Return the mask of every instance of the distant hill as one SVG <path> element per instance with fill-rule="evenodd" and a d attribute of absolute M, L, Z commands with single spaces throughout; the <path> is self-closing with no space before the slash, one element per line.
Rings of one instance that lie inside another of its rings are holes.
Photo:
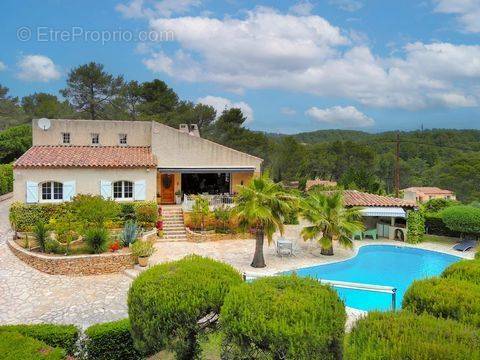
<path fill-rule="evenodd" d="M 475 151 L 480 151 L 480 130 L 435 129 L 420 131 L 421 130 L 410 131 L 404 131 L 400 132 L 401 140 L 406 142 L 436 145 L 440 147 L 448 147 L 464 149 Z M 369 133 L 361 131 L 347 130 L 318 130 L 310 132 L 304 132 L 292 135 L 296 140 L 302 143 L 312 144 L 325 143 L 336 141 L 351 141 L 372 144 L 391 141 L 396 139 L 397 131 L 392 131 L 377 133 Z M 275 134 L 267 134 L 271 139 L 276 139 L 289 135 Z"/>

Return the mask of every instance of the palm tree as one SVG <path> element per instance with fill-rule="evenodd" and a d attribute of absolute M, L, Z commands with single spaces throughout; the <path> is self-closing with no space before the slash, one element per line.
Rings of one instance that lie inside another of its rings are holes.
<path fill-rule="evenodd" d="M 308 197 L 302 202 L 302 217 L 312 225 L 304 228 L 301 233 L 305 241 L 313 239 L 318 239 L 321 245 L 321 255 L 333 255 L 333 241 L 336 240 L 344 247 L 351 248 L 353 245 L 351 238 L 353 233 L 364 229 L 364 224 L 360 221 L 361 215 L 358 208 L 345 208 L 343 201 L 343 196 L 341 192 L 329 193 L 314 191 L 309 193 Z"/>
<path fill-rule="evenodd" d="M 274 183 L 269 177 L 267 173 L 260 177 L 252 179 L 248 185 L 238 187 L 238 193 L 235 198 L 235 207 L 232 212 L 238 217 L 241 227 L 255 230 L 256 240 L 255 251 L 251 266 L 257 268 L 262 268 L 266 266 L 263 253 L 264 238 L 266 234 L 269 244 L 272 240 L 273 234 L 278 230 L 283 235 L 284 224 L 283 224 L 286 214 L 290 213 L 296 206 L 297 202 L 297 197 L 288 193 L 281 185 Z"/>

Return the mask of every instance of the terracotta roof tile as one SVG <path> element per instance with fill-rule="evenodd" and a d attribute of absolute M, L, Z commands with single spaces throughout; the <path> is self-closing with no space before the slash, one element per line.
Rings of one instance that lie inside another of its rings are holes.
<path fill-rule="evenodd" d="M 403 190 L 404 191 L 408 190 L 406 191 L 420 192 L 424 194 L 453 194 L 453 192 L 449 190 L 442 189 L 437 187 L 411 187 Z"/>
<path fill-rule="evenodd" d="M 415 202 L 410 201 L 397 198 L 390 197 L 373 194 L 366 193 L 354 190 L 346 190 L 343 192 L 344 196 L 344 201 L 346 206 L 357 206 L 361 207 L 365 206 L 386 207 L 414 207 L 416 206 Z"/>
<path fill-rule="evenodd" d="M 19 168 L 31 168 L 42 167 L 53 168 L 74 167 L 97 168 L 125 168 L 156 167 L 156 160 L 149 147 L 125 147 L 115 146 L 111 147 L 93 146 L 33 146 L 15 162 L 14 167 Z"/>

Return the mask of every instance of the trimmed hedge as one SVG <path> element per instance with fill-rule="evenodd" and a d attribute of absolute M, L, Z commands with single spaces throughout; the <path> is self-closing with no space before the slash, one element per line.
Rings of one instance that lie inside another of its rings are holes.
<path fill-rule="evenodd" d="M 262 278 L 250 283 L 245 283 L 238 287 L 232 289 L 225 299 L 220 318 L 222 330 L 225 336 L 224 342 L 222 346 L 222 359 L 334 359 L 341 358 L 342 346 L 346 316 L 345 308 L 337 293 L 329 287 L 319 284 L 315 279 L 301 278 L 294 275 Z"/>
<path fill-rule="evenodd" d="M 73 354 L 75 350 L 75 344 L 79 336 L 79 329 L 73 325 L 40 324 L 26 325 L 8 325 L 0 326 L 0 333 L 7 332 L 16 332 L 28 337 L 30 337 L 41 341 L 52 347 L 58 347 L 66 350 L 68 354 Z"/>
<path fill-rule="evenodd" d="M 344 355 L 344 360 L 373 359 L 389 359 L 393 360 L 416 359 L 433 359 L 437 360 L 458 359 L 480 359 L 480 332 L 466 325 L 450 320 L 439 319 L 426 314 L 418 315 L 403 311 L 382 313 L 376 312 L 370 312 L 367 317 L 358 321 L 350 333 L 346 337 Z"/>
<path fill-rule="evenodd" d="M 11 164 L 0 164 L 0 195 L 3 195 L 9 193 L 13 191 L 13 165 Z"/>
<path fill-rule="evenodd" d="M 444 318 L 448 318 L 476 326 L 480 328 L 480 286 L 470 282 L 447 278 L 432 278 L 413 282 L 404 295 L 402 307 L 417 314 L 420 314 L 425 312 L 437 317 Z"/>
<path fill-rule="evenodd" d="M 455 279 L 464 280 L 480 285 L 480 261 L 467 260 L 463 260 L 458 262 L 451 265 L 444 270 L 441 276 L 444 278 L 451 278 Z"/>
<path fill-rule="evenodd" d="M 135 219 L 141 227 L 146 228 L 154 228 L 156 224 L 158 217 L 158 204 L 154 201 L 147 201 L 143 202 L 134 202 Z"/>
<path fill-rule="evenodd" d="M 469 206 L 455 206 L 444 209 L 441 213 L 442 219 L 445 224 L 450 230 L 462 233 L 471 234 L 480 234 L 480 208 Z"/>
<path fill-rule="evenodd" d="M 49 223 L 50 219 L 58 218 L 63 216 L 67 210 L 65 204 L 32 204 L 32 205 L 16 202 L 11 205 L 9 215 L 10 223 L 15 227 L 17 231 L 32 231 L 35 225 L 40 222 L 47 224 Z"/>
<path fill-rule="evenodd" d="M 60 360 L 65 358 L 66 354 L 64 350 L 60 348 L 54 348 L 39 340 L 25 336 L 17 332 L 0 332 L 0 360 L 18 360 L 22 359 L 29 360 Z"/>
<path fill-rule="evenodd" d="M 87 337 L 85 341 L 86 359 L 104 360 L 119 360 L 128 359 L 130 360 L 141 359 L 140 355 L 134 348 L 129 319 L 124 319 L 118 321 L 96 324 L 86 329 L 85 333 Z"/>
<path fill-rule="evenodd" d="M 437 213 L 428 213 L 428 212 L 424 214 L 425 218 L 425 225 L 427 233 L 433 235 L 453 237 L 460 237 L 461 233 L 453 231 L 448 228 L 443 221 L 441 215 Z"/>
<path fill-rule="evenodd" d="M 211 312 L 219 313 L 225 297 L 232 286 L 240 284 L 242 280 L 241 275 L 229 265 L 210 259 L 191 255 L 178 261 L 161 264 L 153 267 L 143 272 L 134 280 L 128 294 L 128 308 L 135 348 L 145 355 L 156 353 L 166 347 L 175 351 L 177 359 L 193 359 L 198 356 L 199 350 L 197 335 L 199 331 L 197 321 Z"/>

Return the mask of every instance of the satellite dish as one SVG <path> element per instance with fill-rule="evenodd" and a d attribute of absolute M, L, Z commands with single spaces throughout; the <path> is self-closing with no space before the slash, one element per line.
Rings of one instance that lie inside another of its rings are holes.
<path fill-rule="evenodd" d="M 45 118 L 42 118 L 38 120 L 38 127 L 42 129 L 43 130 L 48 130 L 51 126 L 51 121 L 49 119 Z"/>

